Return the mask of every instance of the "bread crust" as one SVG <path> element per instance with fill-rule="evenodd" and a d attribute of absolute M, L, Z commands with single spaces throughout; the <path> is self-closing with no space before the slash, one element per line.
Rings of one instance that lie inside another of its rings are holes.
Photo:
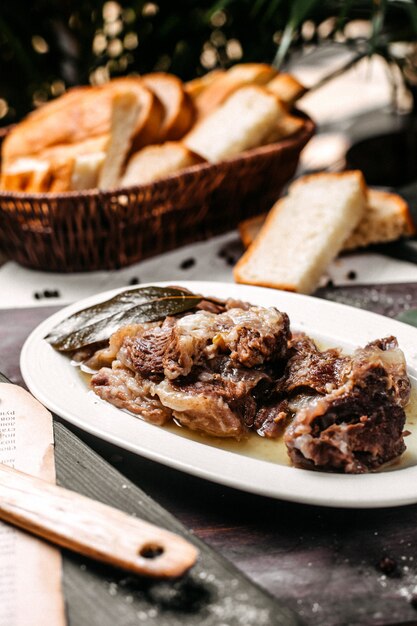
<path fill-rule="evenodd" d="M 195 98 L 195 103 L 197 111 L 197 117 L 202 118 L 209 114 L 221 104 L 235 91 L 241 87 L 248 85 L 264 85 L 270 81 L 276 74 L 276 70 L 269 65 L 260 63 L 249 63 L 247 64 L 238 64 L 217 78 Z"/>
<path fill-rule="evenodd" d="M 131 152 L 136 151 L 148 144 L 155 143 L 159 140 L 164 114 L 164 108 L 158 97 L 149 89 L 143 83 L 141 77 L 123 77 L 112 80 L 108 85 L 112 85 L 111 89 L 112 99 L 110 103 L 109 120 L 109 131 L 110 133 L 112 118 L 113 98 L 128 93 L 134 93 L 140 106 L 140 111 L 132 137 L 132 147 Z"/>
<path fill-rule="evenodd" d="M 410 209 L 409 205 L 401 195 L 381 190 L 369 190 L 369 201 L 371 202 L 374 197 L 378 197 L 387 201 L 391 201 L 395 202 L 398 208 L 399 212 L 402 216 L 405 223 L 406 231 L 404 234 L 411 236 L 415 235 L 417 231 Z"/>
<path fill-rule="evenodd" d="M 303 119 L 293 115 L 287 114 L 279 119 L 269 135 L 264 139 L 264 144 L 274 143 L 297 133 L 304 127 L 305 123 Z"/>
<path fill-rule="evenodd" d="M 368 189 L 368 210 L 363 219 L 344 244 L 343 251 L 349 251 L 375 244 L 394 241 L 400 238 L 414 235 L 416 230 L 410 210 L 409 206 L 405 200 L 397 194 L 389 192 L 373 189 Z M 390 207 L 388 214 L 385 212 L 384 205 Z"/>
<path fill-rule="evenodd" d="M 112 108 L 112 103 L 114 95 L 128 91 L 134 91 L 141 102 L 143 112 L 140 116 L 135 134 L 136 149 L 157 139 L 159 135 L 163 114 L 162 106 L 155 96 L 144 86 L 138 77 L 117 78 L 99 87 L 79 87 L 70 90 L 58 99 L 44 105 L 39 109 L 31 113 L 11 131 L 3 142 L 2 151 L 2 160 L 6 166 L 16 158 L 37 155 L 47 149 L 57 145 L 74 144 L 110 133 Z"/>
<path fill-rule="evenodd" d="M 163 117 L 160 130 L 159 141 L 177 140 L 184 136 L 187 131 L 191 128 L 195 118 L 195 110 L 194 105 L 190 97 L 185 90 L 182 82 L 176 76 L 160 72 L 157 72 L 146 75 L 142 78 L 144 84 L 148 88 L 155 94 L 160 101 L 163 107 Z"/>
<path fill-rule="evenodd" d="M 216 69 L 209 72 L 202 76 L 187 82 L 184 86 L 185 90 L 192 99 L 194 99 L 198 96 L 208 87 L 216 80 L 221 76 L 225 74 L 225 70 L 220 69 Z"/>
<path fill-rule="evenodd" d="M 267 214 L 263 213 L 254 217 L 246 219 L 238 224 L 238 228 L 239 234 L 245 249 L 249 247 L 254 241 L 261 227 L 266 220 Z"/>
<path fill-rule="evenodd" d="M 0 188 L 6 190 L 14 191 L 39 192 L 43 192 L 48 191 L 50 183 L 50 167 L 48 163 L 39 159 L 31 159 L 21 158 L 14 163 L 14 166 L 1 172 L 0 183 Z"/>
<path fill-rule="evenodd" d="M 121 186 L 134 186 L 148 183 L 158 179 L 175 174 L 182 169 L 204 162 L 204 160 L 190 150 L 180 142 L 165 142 L 164 144 L 147 146 L 137 153 L 132 156 L 127 165 L 125 173 L 121 181 Z M 176 156 L 176 162 L 172 162 L 172 151 Z M 152 168 L 155 164 L 156 159 L 159 161 L 156 170 Z M 149 171 L 149 163 L 151 164 L 151 175 Z M 169 167 L 167 169 L 167 151 Z"/>
<path fill-rule="evenodd" d="M 71 182 L 74 163 L 74 157 L 62 160 L 58 159 L 54 161 L 50 162 L 51 183 L 48 191 L 52 193 L 59 193 L 67 191 L 71 188 Z"/>
<path fill-rule="evenodd" d="M 264 223 L 259 234 L 248 250 L 246 250 L 233 269 L 233 274 L 234 278 L 237 283 L 251 284 L 274 288 L 274 285 L 270 283 L 244 278 L 240 270 L 245 266 L 249 259 L 251 254 L 261 245 L 262 237 L 262 232 L 266 232 L 273 220 L 276 214 L 280 211 L 284 204 L 285 198 L 280 198 L 274 205 L 267 215 Z M 286 285 L 286 290 L 295 291 L 294 285 Z M 285 287 L 279 287 L 283 289 Z"/>
<path fill-rule="evenodd" d="M 307 90 L 295 77 L 287 73 L 280 73 L 274 77 L 267 83 L 266 88 L 277 95 L 290 109 L 294 104 Z"/>
<path fill-rule="evenodd" d="M 357 178 L 363 193 L 366 198 L 368 194 L 368 190 L 365 179 L 362 172 L 359 170 L 347 170 L 340 172 L 322 172 L 310 174 L 305 175 L 298 179 L 294 181 L 291 185 L 292 190 L 307 183 L 311 180 L 316 180 L 320 179 L 324 182 L 327 180 L 332 181 L 336 178 L 350 178 L 353 174 Z"/>

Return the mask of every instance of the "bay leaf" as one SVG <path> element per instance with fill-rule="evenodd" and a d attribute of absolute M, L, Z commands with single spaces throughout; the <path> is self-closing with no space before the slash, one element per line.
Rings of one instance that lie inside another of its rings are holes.
<path fill-rule="evenodd" d="M 181 289 L 172 287 L 154 287 L 141 287 L 122 292 L 110 299 L 77 312 L 56 325 L 45 338 L 56 350 L 64 352 L 73 351 L 108 339 L 117 330 L 123 326 L 134 323 L 157 321 L 169 315 L 174 315 L 192 309 L 201 301 L 202 297 Z"/>

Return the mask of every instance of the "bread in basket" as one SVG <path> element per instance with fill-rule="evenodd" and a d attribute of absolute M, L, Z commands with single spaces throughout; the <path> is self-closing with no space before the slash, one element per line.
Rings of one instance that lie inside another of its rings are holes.
<path fill-rule="evenodd" d="M 183 87 L 183 99 L 178 91 L 179 80 L 169 81 L 169 75 L 154 75 L 135 79 L 137 86 L 132 94 L 125 89 L 129 79 L 118 79 L 123 89 L 112 87 L 113 95 L 109 101 L 100 93 L 101 107 L 96 126 L 88 115 L 74 134 L 78 138 L 73 143 L 66 129 L 58 129 L 54 135 L 30 134 L 30 120 L 36 128 L 42 118 L 51 127 L 74 124 L 74 115 L 80 124 L 76 95 L 95 88 L 78 88 L 65 95 L 72 107 L 59 106 L 58 100 L 29 115 L 27 120 L 10 132 L 6 130 L 2 153 L 2 188 L 0 192 L 0 247 L 7 256 L 26 266 L 50 271 L 82 271 L 119 268 L 156 254 L 235 228 L 239 221 L 268 209 L 295 171 L 300 152 L 314 132 L 314 124 L 307 117 L 287 112 L 287 105 L 263 86 L 259 87 L 253 77 L 255 63 L 250 71 L 235 72 L 233 89 L 213 111 L 207 115 L 200 113 L 191 85 Z M 145 107 L 154 111 L 159 124 L 143 121 Z M 163 104 L 161 91 L 168 82 L 173 91 Z M 175 87 L 178 101 L 187 108 L 185 114 L 172 104 Z M 265 65 L 259 68 L 260 80 L 265 80 Z M 205 93 L 203 88 L 198 90 L 199 102 Z M 47 106 L 51 106 L 51 116 L 44 115 Z M 142 91 L 153 93 L 150 98 L 144 97 Z"/>

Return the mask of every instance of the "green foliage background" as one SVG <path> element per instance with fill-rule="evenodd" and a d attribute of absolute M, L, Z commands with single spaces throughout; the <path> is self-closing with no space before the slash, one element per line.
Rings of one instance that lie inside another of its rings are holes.
<path fill-rule="evenodd" d="M 49 0 L 4 0 L 0 4 L 0 124 L 8 124 L 18 120 L 33 107 L 61 93 L 72 85 L 103 82 L 110 77 L 134 72 L 142 73 L 154 70 L 170 71 L 187 80 L 216 67 L 227 67 L 235 62 L 250 61 L 281 62 L 290 47 L 305 45 L 302 24 L 307 18 L 313 25 L 307 44 L 320 42 L 321 36 L 315 26 L 334 16 L 334 22 L 326 36 L 331 38 L 342 31 L 347 20 L 360 18 L 372 20 L 372 35 L 369 40 L 370 49 L 386 55 L 389 40 L 414 38 L 417 31 L 417 8 L 414 0 L 216 0 L 163 0 L 152 2 L 135 1 Z"/>

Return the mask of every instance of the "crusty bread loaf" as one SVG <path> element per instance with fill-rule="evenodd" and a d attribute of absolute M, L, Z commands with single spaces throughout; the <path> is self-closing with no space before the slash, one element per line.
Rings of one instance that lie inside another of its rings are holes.
<path fill-rule="evenodd" d="M 306 88 L 293 76 L 287 73 L 280 73 L 269 81 L 266 86 L 268 90 L 269 90 L 279 97 L 281 101 L 285 103 L 289 108 L 292 107 L 296 100 L 300 98 L 306 91 Z"/>
<path fill-rule="evenodd" d="M 85 87 L 78 87 L 70 90 L 58 98 L 34 110 L 8 133 L 2 144 L 2 168 L 8 167 L 12 162 L 21 157 L 26 158 L 37 154 L 46 148 L 55 144 L 68 143 L 68 139 L 77 133 L 78 120 L 81 116 L 78 102 L 85 102 L 93 92 L 93 88 Z M 73 115 L 75 110 L 78 115 Z M 62 124 L 65 118 L 66 124 Z"/>
<path fill-rule="evenodd" d="M 121 181 L 121 186 L 127 186 L 145 184 L 173 174 L 182 169 L 198 163 L 202 162 L 202 159 L 193 153 L 185 146 L 178 142 L 167 142 L 163 144 L 145 147 L 140 151 L 132 156 L 127 166 L 126 171 Z"/>
<path fill-rule="evenodd" d="M 95 137 L 110 134 L 113 97 L 118 93 L 135 92 L 142 105 L 140 117 L 137 121 L 134 143 L 135 150 L 158 139 L 163 113 L 162 106 L 154 94 L 144 87 L 139 77 L 127 77 L 113 80 L 103 86 L 76 88 L 71 90 L 56 100 L 46 104 L 31 113 L 8 134 L 2 145 L 2 161 L 6 166 L 16 158 L 37 155 L 46 149 L 57 145 L 76 144 Z"/>
<path fill-rule="evenodd" d="M 55 101 L 46 104 L 29 114 L 24 120 L 14 127 L 4 140 L 2 147 L 2 162 L 5 167 L 17 158 L 37 155 L 46 149 L 52 146 L 79 142 L 105 133 L 109 131 L 111 97 L 104 91 L 94 88 L 77 88 L 68 92 Z M 96 112 L 96 116 L 91 115 L 89 108 Z"/>
<path fill-rule="evenodd" d="M 241 87 L 247 85 L 263 85 L 267 83 L 277 74 L 276 70 L 269 65 L 260 63 L 248 63 L 235 65 L 226 72 L 220 75 L 194 99 L 198 118 L 204 117 L 216 109 L 235 91 Z"/>
<path fill-rule="evenodd" d="M 143 75 L 142 80 L 146 87 L 154 93 L 163 105 L 164 111 L 160 132 L 159 141 L 177 140 L 184 136 L 190 129 L 193 123 L 195 116 L 195 109 L 191 97 L 187 94 L 181 81 L 176 76 L 160 72 Z"/>
<path fill-rule="evenodd" d="M 404 199 L 397 194 L 368 188 L 367 199 L 367 206 L 363 216 L 359 223 L 345 242 L 343 246 L 343 251 L 351 250 L 376 244 L 392 241 L 415 234 L 416 230 L 408 205 Z M 238 226 L 240 237 L 245 248 L 249 247 L 257 237 L 266 218 L 265 213 L 243 221 Z"/>
<path fill-rule="evenodd" d="M 366 187 L 361 171 L 348 171 L 341 173 L 327 173 L 305 176 L 291 185 L 288 196 L 278 201 L 269 214 L 256 240 L 245 253 L 235 267 L 234 276 L 237 282 L 271 287 L 304 293 L 310 293 L 314 291 L 322 274 L 330 262 L 340 251 L 344 242 L 362 218 L 366 205 Z"/>
<path fill-rule="evenodd" d="M 261 145 L 264 139 L 272 130 L 285 111 L 279 100 L 265 89 L 257 86 L 246 86 L 236 91 L 216 110 L 197 124 L 183 140 L 184 144 L 191 150 L 211 162 L 217 162 L 234 156 L 248 149 Z"/>
<path fill-rule="evenodd" d="M 225 70 L 220 69 L 216 69 L 211 71 L 200 77 L 187 82 L 184 86 L 186 91 L 193 100 L 218 79 L 221 75 L 225 74 Z"/>

